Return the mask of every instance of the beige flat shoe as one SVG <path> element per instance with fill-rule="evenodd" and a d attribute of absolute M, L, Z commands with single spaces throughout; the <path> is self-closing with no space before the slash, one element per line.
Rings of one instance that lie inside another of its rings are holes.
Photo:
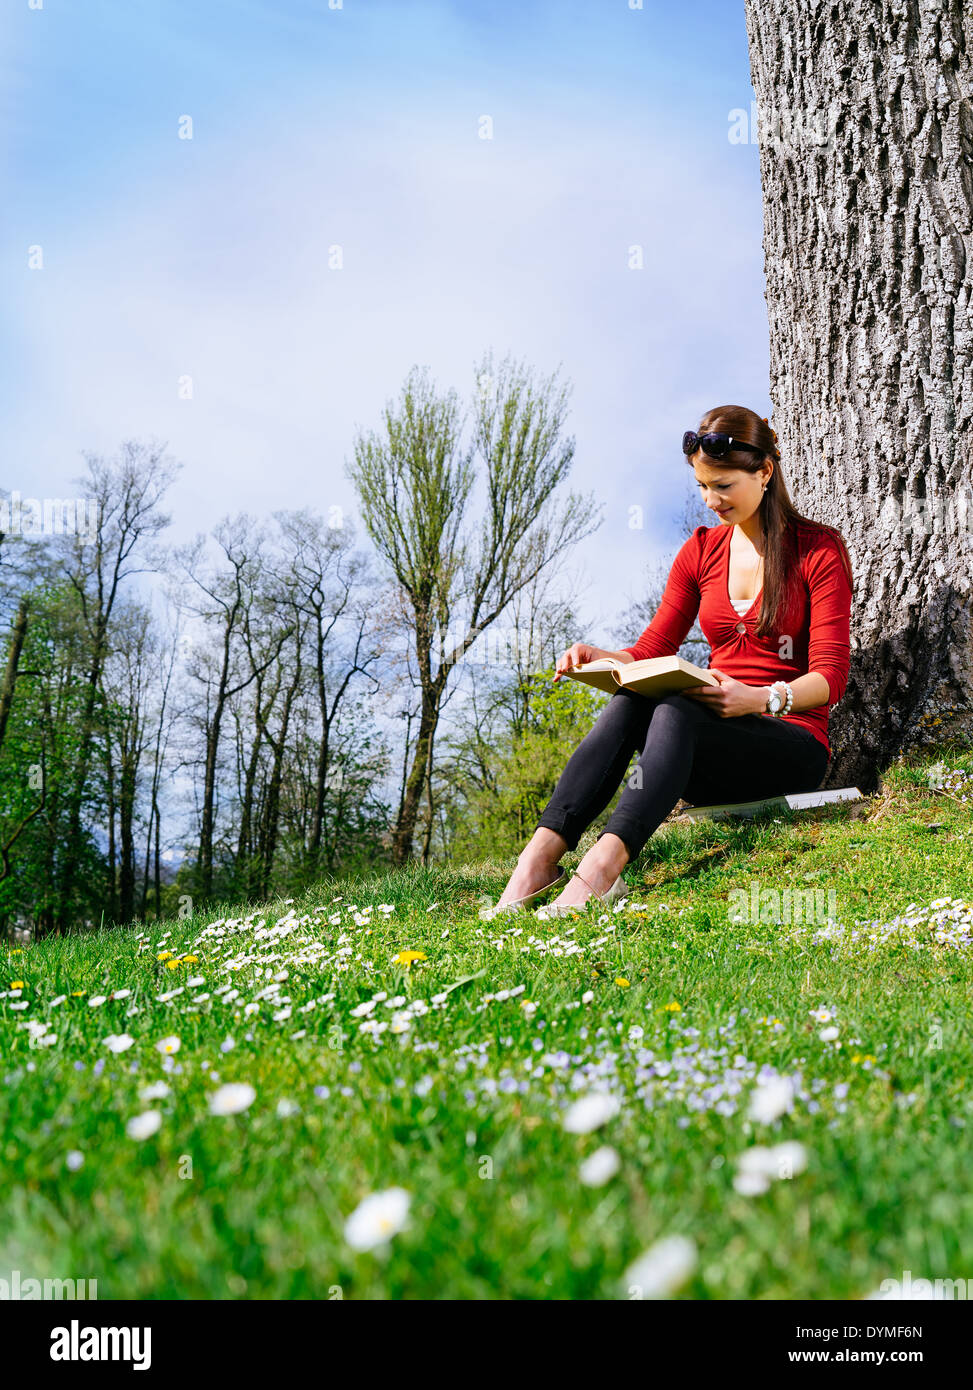
<path fill-rule="evenodd" d="M 479 916 L 480 920 L 489 921 L 499 915 L 513 914 L 525 911 L 528 904 L 538 902 L 554 890 L 561 887 L 566 883 L 568 875 L 562 866 L 558 865 L 558 876 L 548 884 L 532 893 L 502 905 L 480 909 Z"/>
<path fill-rule="evenodd" d="M 598 899 L 602 904 L 609 905 L 630 895 L 629 890 L 620 874 L 610 889 L 603 894 L 599 894 L 576 870 L 573 877 L 578 877 L 590 890 L 592 896 Z M 552 904 L 539 910 L 537 915 L 545 921 L 549 918 L 569 916 L 583 913 L 587 905 L 587 900 L 585 904 Z"/>

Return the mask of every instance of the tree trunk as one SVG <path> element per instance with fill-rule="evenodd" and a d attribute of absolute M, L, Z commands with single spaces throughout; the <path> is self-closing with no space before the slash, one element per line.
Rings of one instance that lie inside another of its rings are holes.
<path fill-rule="evenodd" d="M 259 852 L 262 897 L 270 897 L 279 834 L 281 790 L 288 736 L 293 705 L 302 679 L 302 668 L 298 651 L 293 680 L 285 695 L 278 732 L 275 739 L 266 731 L 272 752 L 272 759 L 262 820 Z"/>
<path fill-rule="evenodd" d="M 173 648 L 168 669 L 162 684 L 162 697 L 155 728 L 153 752 L 153 764 L 145 855 L 141 915 L 144 922 L 148 920 L 149 880 L 152 849 L 153 823 L 155 826 L 156 914 L 158 919 L 159 895 L 158 891 L 159 855 L 159 821 L 160 817 L 159 796 L 163 758 L 163 740 L 170 685 L 175 657 Z"/>
<path fill-rule="evenodd" d="M 203 790 L 195 880 L 198 893 L 205 900 L 211 896 L 213 877 L 213 848 L 216 794 L 216 776 L 223 716 L 227 704 L 230 673 L 232 636 L 239 608 L 237 601 L 230 607 L 224 623 L 220 673 L 211 719 L 206 727 Z"/>
<path fill-rule="evenodd" d="M 85 703 L 80 724 L 81 731 L 73 776 L 68 783 L 67 808 L 68 847 L 63 859 L 63 868 L 57 913 L 58 926 L 62 932 L 69 924 L 81 847 L 83 842 L 82 809 L 85 785 L 87 781 L 95 739 L 95 713 L 98 703 L 98 693 L 107 652 L 107 618 L 101 615 L 95 625 L 91 661 L 86 681 Z M 111 894 L 113 903 L 115 894 L 114 861 L 112 857 L 111 866 Z"/>
<path fill-rule="evenodd" d="M 319 869 L 324 823 L 324 813 L 330 750 L 330 736 L 332 717 L 328 709 L 324 658 L 325 652 L 320 609 L 315 609 L 315 687 L 321 720 L 321 737 L 316 764 L 311 823 L 306 860 L 306 872 L 312 878 L 316 876 Z"/>
<path fill-rule="evenodd" d="M 105 754 L 107 841 L 108 909 L 107 915 L 110 922 L 114 923 L 118 920 L 117 897 L 116 813 L 115 776 L 112 754 L 111 730 L 106 728 Z"/>
<path fill-rule="evenodd" d="M 0 747 L 2 747 L 16 683 L 20 659 L 28 624 L 29 600 L 26 595 L 21 597 L 12 630 L 11 642 L 2 685 L 0 689 Z"/>
<path fill-rule="evenodd" d="M 257 779 L 263 743 L 263 723 L 260 712 L 263 697 L 262 682 L 256 692 L 255 706 L 254 736 L 246 766 L 240 800 L 236 871 L 240 890 L 247 899 L 255 894 L 254 869 L 255 852 L 253 841 L 253 829 Z"/>
<path fill-rule="evenodd" d="M 973 136 L 973 13 L 968 0 L 828 0 L 745 0 L 752 75 L 759 113 L 765 264 L 771 351 L 771 394 L 785 477 L 801 512 L 840 528 L 855 567 L 851 670 L 847 693 L 830 720 L 833 760 L 826 784 L 874 788 L 879 770 L 901 750 L 926 746 L 971 729 L 973 520 L 970 472 L 973 405 L 973 334 L 970 327 Z"/>
<path fill-rule="evenodd" d="M 155 824 L 154 865 L 155 911 L 156 921 L 161 921 L 161 859 L 160 850 L 161 812 L 157 802 L 154 806 Z"/>
<path fill-rule="evenodd" d="M 118 920 L 123 924 L 130 924 L 135 916 L 136 865 L 135 860 L 135 822 L 138 760 L 139 756 L 138 749 L 130 746 L 122 752 L 119 769 L 119 831 L 120 835 Z M 136 733 L 133 729 L 132 735 L 133 741 Z"/>
<path fill-rule="evenodd" d="M 412 766 L 404 789 L 399 816 L 393 836 L 392 852 L 393 862 L 397 865 L 403 865 L 411 856 L 419 804 L 428 769 L 430 745 L 439 715 L 439 699 L 423 692 L 422 705 L 418 732 L 414 749 Z"/>
<path fill-rule="evenodd" d="M 396 814 L 396 824 L 401 824 L 408 780 L 409 759 L 411 748 L 411 730 L 413 721 L 416 716 L 410 711 L 405 711 L 404 716 L 406 723 L 406 728 L 403 753 L 403 758 L 398 807 Z"/>
<path fill-rule="evenodd" d="M 426 769 L 427 821 L 424 834 L 422 856 L 422 865 L 428 865 L 430 856 L 435 811 L 432 775 L 433 767 L 433 755 L 434 733 L 429 740 L 427 763 Z"/>
<path fill-rule="evenodd" d="M 313 785 L 311 823 L 308 839 L 308 849 L 306 857 L 307 873 L 313 878 L 317 873 L 320 857 L 323 833 L 325 798 L 330 752 L 330 727 L 325 723 L 319 745 Z"/>

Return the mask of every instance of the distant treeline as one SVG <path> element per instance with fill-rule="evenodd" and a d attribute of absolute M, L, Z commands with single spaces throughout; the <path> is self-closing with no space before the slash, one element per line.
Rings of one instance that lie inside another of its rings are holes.
<path fill-rule="evenodd" d="M 567 757 L 597 714 L 602 698 L 571 682 L 550 682 L 550 652 L 580 637 L 564 564 L 574 546 L 600 523 L 593 500 L 563 491 L 575 444 L 564 436 L 567 389 L 508 359 L 496 365 L 488 355 L 480 365 L 468 408 L 416 368 L 374 432 L 359 433 L 347 472 L 357 492 L 368 547 L 338 506 L 276 512 L 264 522 L 236 514 L 187 546 L 167 545 L 165 500 L 178 468 L 161 445 L 130 440 L 112 460 L 86 455 L 84 526 L 45 536 L 25 527 L 0 537 L 0 607 L 6 631 L 0 689 L 0 926 L 51 930 L 174 915 L 221 899 L 258 901 L 299 892 L 318 878 L 364 871 L 413 857 L 510 855 L 529 834 Z M 652 613 L 654 595 L 623 619 L 633 637 Z M 493 624 L 505 630 L 502 645 L 488 641 Z"/>

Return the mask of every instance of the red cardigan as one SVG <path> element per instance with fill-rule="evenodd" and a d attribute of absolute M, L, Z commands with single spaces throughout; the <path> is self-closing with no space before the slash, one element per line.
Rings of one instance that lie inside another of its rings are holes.
<path fill-rule="evenodd" d="M 830 707 L 842 698 L 847 684 L 850 653 L 849 623 L 852 586 L 847 558 L 842 542 L 826 528 L 798 523 L 796 534 L 802 584 L 795 587 L 789 611 L 775 623 L 775 630 L 758 639 L 754 634 L 759 614 L 760 594 L 742 616 L 729 603 L 728 576 L 731 526 L 697 527 L 676 555 L 657 613 L 634 645 L 623 649 L 637 659 L 676 654 L 697 617 L 711 649 L 710 666 L 748 685 L 767 685 L 816 671 L 826 679 L 830 694 L 828 704 L 782 717 L 809 730 L 829 751 L 828 718 Z"/>

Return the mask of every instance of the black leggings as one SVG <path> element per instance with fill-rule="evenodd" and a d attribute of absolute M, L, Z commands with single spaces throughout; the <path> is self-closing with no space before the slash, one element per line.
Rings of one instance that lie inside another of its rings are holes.
<path fill-rule="evenodd" d="M 695 699 L 679 694 L 652 699 L 621 688 L 612 695 L 598 719 L 571 756 L 537 825 L 559 832 L 573 850 L 586 829 L 611 801 L 636 751 L 642 751 L 617 806 L 600 835 L 611 833 L 623 839 L 632 861 L 681 797 L 696 805 L 757 800 L 785 793 L 817 790 L 823 779 L 830 759 L 825 746 L 806 729 L 786 721 L 755 714 L 724 719 Z"/>

